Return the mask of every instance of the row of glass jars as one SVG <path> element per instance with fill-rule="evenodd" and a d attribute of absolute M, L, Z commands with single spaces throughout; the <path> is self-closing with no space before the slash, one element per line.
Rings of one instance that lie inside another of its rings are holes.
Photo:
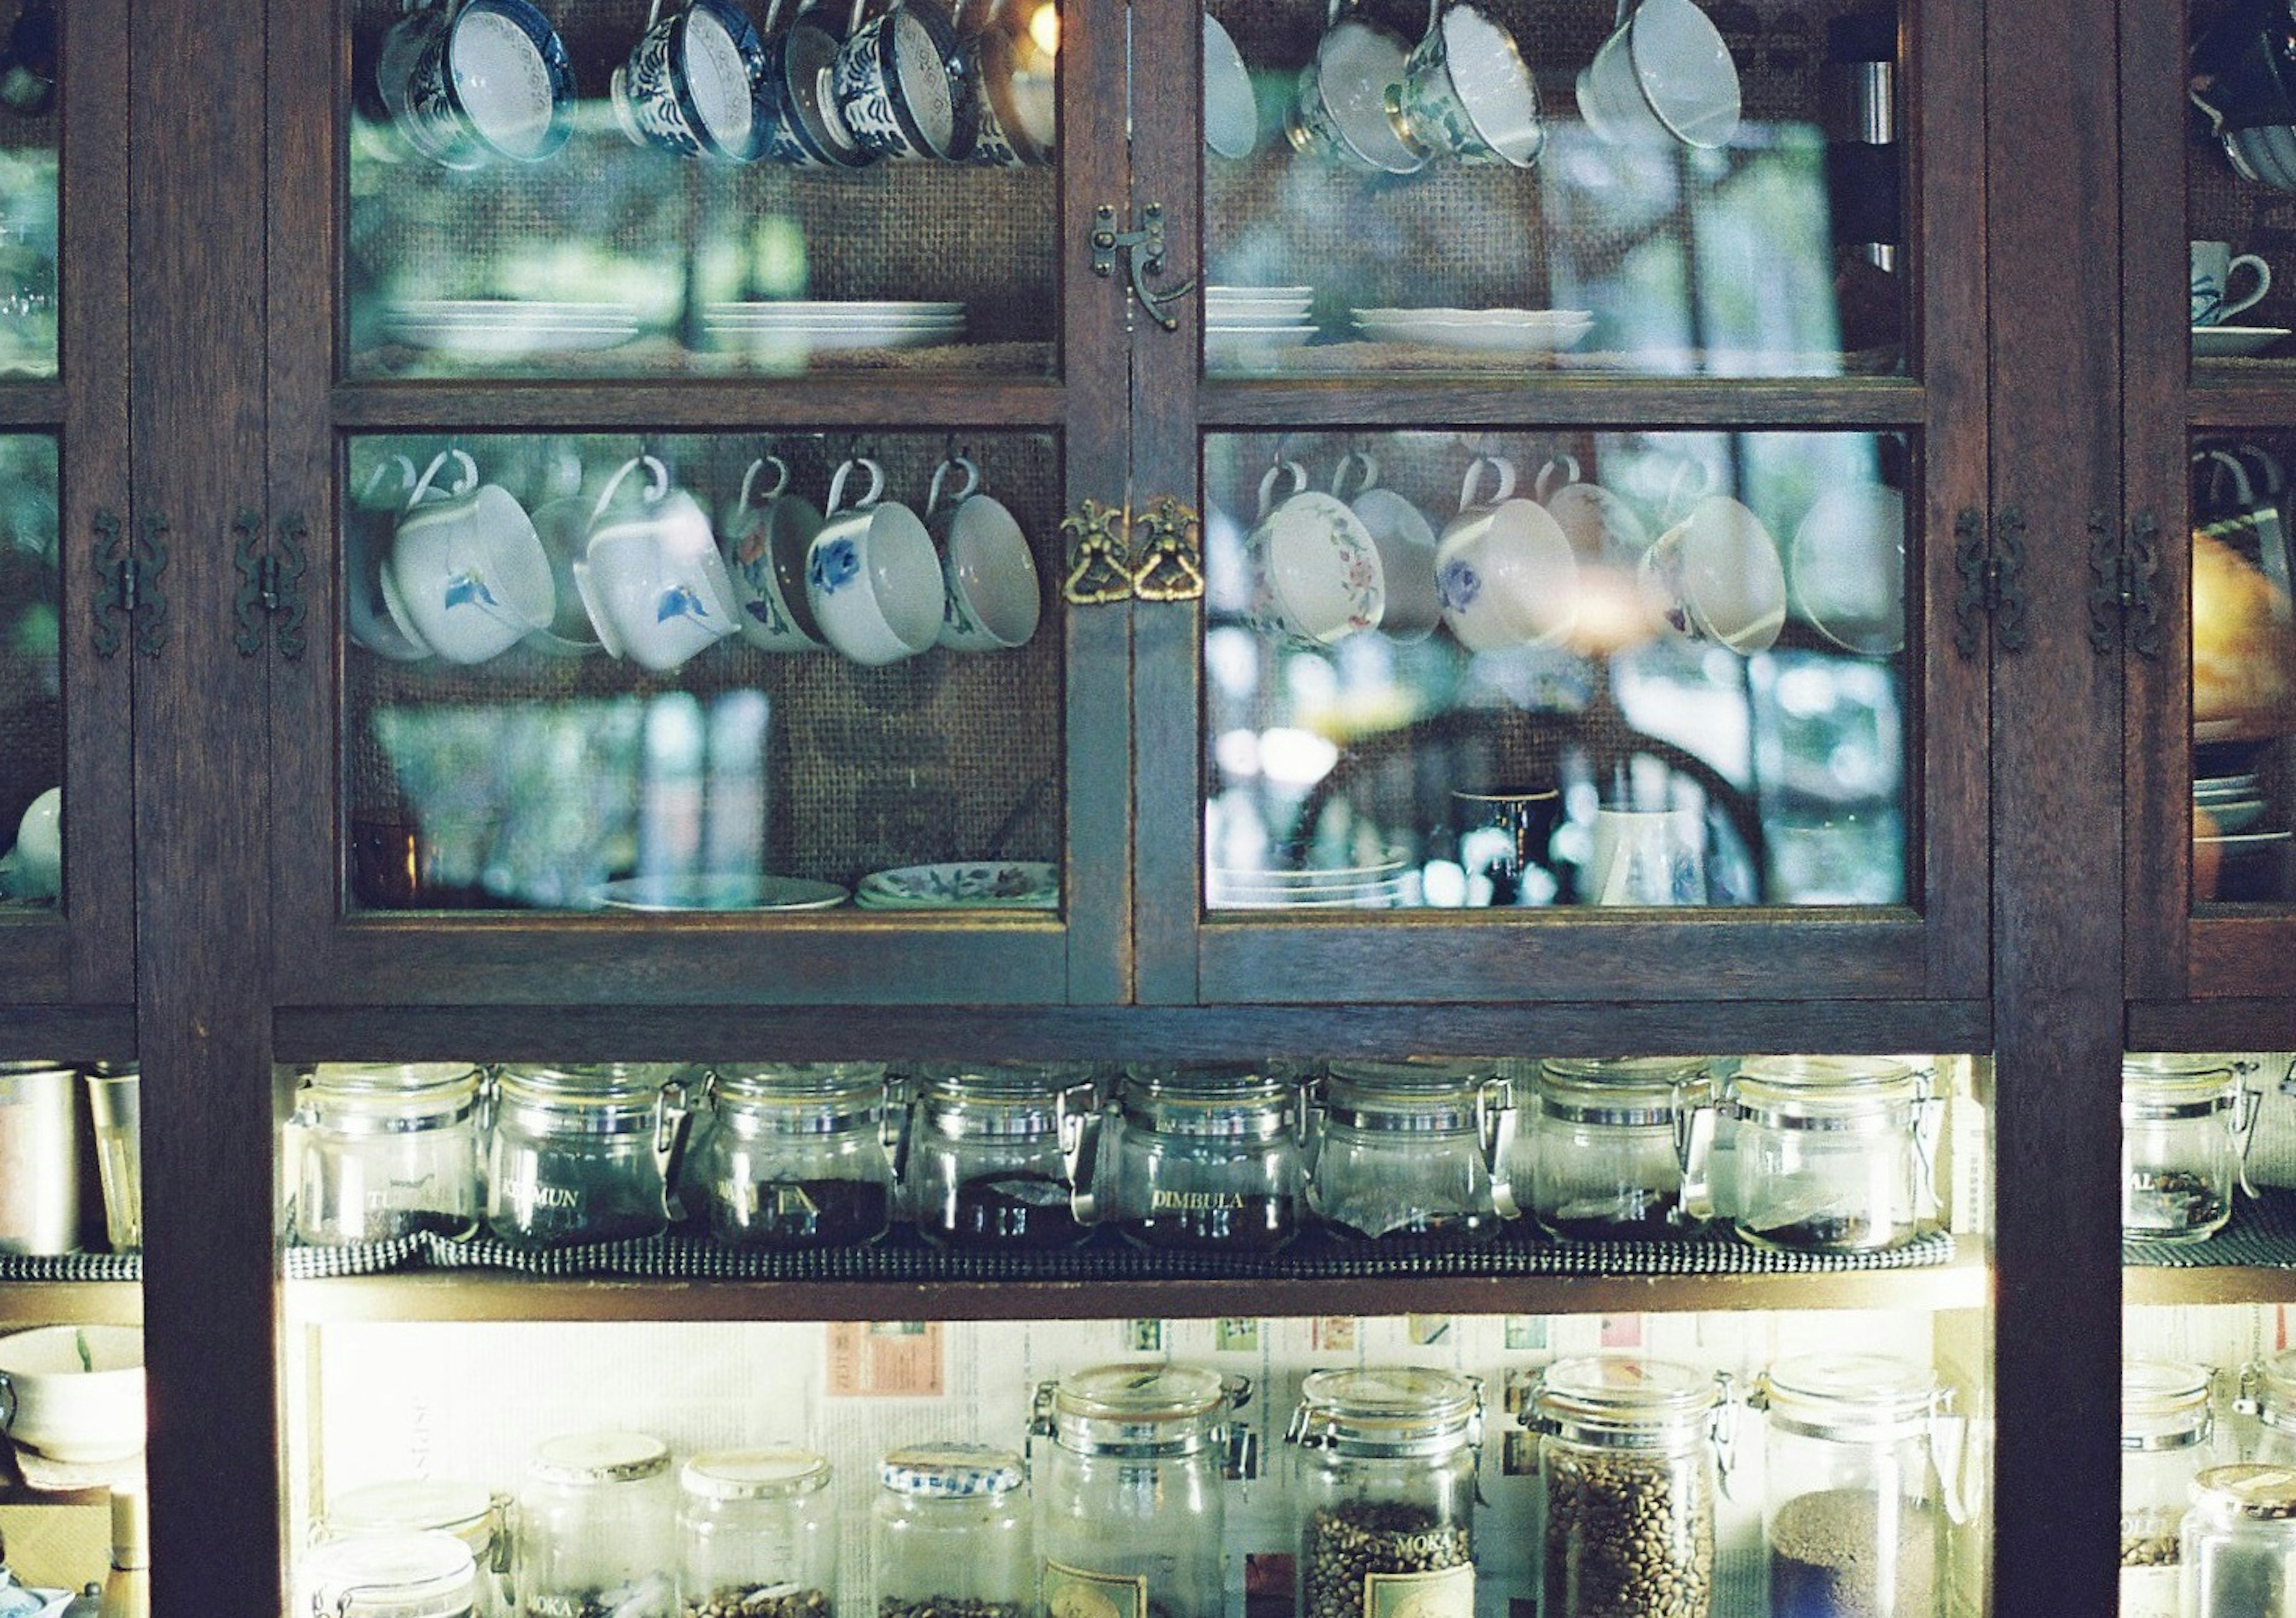
<path fill-rule="evenodd" d="M 2167 1360 L 2130 1360 L 2123 1368 L 2121 1407 L 2120 1615 L 2130 1618 L 2296 1618 L 2296 1586 L 2274 1570 L 2296 1566 L 2296 1351 L 2246 1368 L 2234 1408 L 2258 1420 L 2245 1458 L 2218 1425 L 2211 1372 L 2197 1365 Z"/>
<path fill-rule="evenodd" d="M 1925 1208 L 1932 1102 L 1925 1076 L 1887 1059 L 1750 1058 L 1718 1088 L 1704 1059 L 1543 1062 L 1520 1130 L 1513 1087 L 1488 1064 L 1336 1062 L 1314 1081 L 1275 1066 L 1134 1067 L 1107 1084 L 1065 1068 L 1004 1065 L 926 1069 L 896 1082 L 876 1064 L 754 1064 L 692 1077 L 652 1066 L 505 1067 L 490 1078 L 461 1066 L 329 1066 L 308 1076 L 291 1130 L 291 1233 L 322 1244 L 471 1229 L 480 1220 L 499 1239 L 535 1246 L 651 1236 L 690 1211 L 722 1243 L 772 1249 L 848 1245 L 876 1239 L 898 1214 L 951 1246 L 1067 1247 L 1107 1223 L 1144 1248 L 1271 1253 L 1315 1220 L 1344 1238 L 1486 1240 L 1522 1211 L 1559 1239 L 1632 1238 L 1696 1230 L 1712 1209 L 1707 1181 L 1718 1119 L 1734 1138 L 1735 1228 L 1766 1246 L 1820 1251 L 1885 1249 L 1914 1239 Z M 693 1113 L 707 1105 L 706 1127 L 689 1143 Z"/>
<path fill-rule="evenodd" d="M 2185 1243 L 2206 1239 L 2226 1226 L 2233 1213 L 2234 1190 L 2249 1190 L 2244 1165 L 2260 1098 L 2243 1080 L 2252 1064 L 2218 1055 L 2130 1055 L 2122 1061 L 2121 1227 L 2124 1239 L 2149 1243 Z"/>

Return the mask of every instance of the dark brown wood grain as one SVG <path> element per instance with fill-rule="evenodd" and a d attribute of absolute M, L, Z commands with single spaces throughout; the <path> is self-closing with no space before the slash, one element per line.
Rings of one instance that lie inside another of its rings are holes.
<path fill-rule="evenodd" d="M 783 428 L 866 428 L 881 431 L 1046 427 L 1068 422 L 1070 390 L 1057 380 L 851 374 L 782 380 L 553 383 L 512 381 L 345 382 L 331 390 L 324 407 L 344 431 L 479 429 L 489 431 L 761 431 Z M 1098 372 L 1077 345 L 1086 333 L 1070 333 L 1067 348 L 1070 367 Z M 1106 414 L 1106 396 L 1095 395 L 1095 409 Z M 1064 45 L 1064 70 L 1083 71 L 1083 62 L 1070 66 Z"/>
<path fill-rule="evenodd" d="M 1263 430 L 1364 426 L 1454 427 L 1567 423 L 1597 429 L 1675 426 L 1758 428 L 1819 427 L 1882 430 L 1922 426 L 1931 415 L 1921 382 L 1900 378 L 1819 380 L 1608 377 L 1532 373 L 1486 379 L 1390 377 L 1337 380 L 1204 381 L 1198 412 L 1206 427 Z M 1948 322 L 1932 326 L 1952 347 L 1981 349 L 1982 330 Z M 1969 170 L 1948 171 L 1965 187 Z M 1971 233 L 1964 227 L 1955 234 L 1964 246 Z"/>

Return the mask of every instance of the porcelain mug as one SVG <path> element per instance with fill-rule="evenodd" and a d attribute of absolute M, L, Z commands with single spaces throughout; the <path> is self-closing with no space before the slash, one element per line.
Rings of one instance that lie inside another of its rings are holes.
<path fill-rule="evenodd" d="M 762 40 L 746 15 L 730 0 L 690 0 L 664 16 L 660 0 L 652 0 L 645 29 L 625 62 L 613 70 L 608 98 L 619 126 L 633 143 L 689 157 L 707 155 L 746 163 L 764 152 L 767 111 L 758 86 L 765 54 Z"/>
<path fill-rule="evenodd" d="M 1385 635 L 1402 643 L 1424 639 L 1441 621 L 1442 604 L 1435 577 L 1436 534 L 1423 514 L 1406 497 L 1379 484 L 1380 464 L 1368 451 L 1356 450 L 1343 456 L 1333 475 L 1332 494 L 1345 501 L 1369 534 L 1380 558 L 1384 599 L 1378 628 Z M 1362 480 L 1353 496 L 1345 493 L 1351 473 L 1359 472 Z"/>
<path fill-rule="evenodd" d="M 405 636 L 450 662 L 472 665 L 491 659 L 552 620 L 555 595 L 547 556 L 527 511 L 499 484 L 480 482 L 475 464 L 465 451 L 439 453 L 422 472 L 396 527 L 389 563 L 378 575 L 388 612 Z M 436 479 L 451 460 L 459 470 L 455 484 L 442 489 Z"/>
<path fill-rule="evenodd" d="M 803 589 L 804 556 L 824 523 L 823 513 L 809 501 L 791 490 L 791 469 L 778 456 L 764 456 L 752 461 L 745 472 L 739 495 L 720 529 L 742 637 L 762 651 L 794 653 L 824 649 Z M 772 470 L 772 486 L 759 489 L 759 472 Z"/>
<path fill-rule="evenodd" d="M 1385 607 L 1385 584 L 1380 554 L 1369 531 L 1349 506 L 1333 495 L 1310 489 L 1304 468 L 1295 461 L 1272 466 L 1260 481 L 1258 522 L 1244 540 L 1254 595 L 1249 616 L 1262 632 L 1305 647 L 1326 646 L 1381 624 Z M 1278 500 L 1276 484 L 1289 479 L 1292 489 Z"/>
<path fill-rule="evenodd" d="M 433 656 L 430 647 L 414 640 L 391 617 L 382 593 L 381 575 L 388 564 L 396 517 L 404 508 L 420 476 L 407 456 L 395 453 L 378 462 L 353 500 L 343 527 L 346 630 L 355 643 L 392 661 L 418 661 Z"/>
<path fill-rule="evenodd" d="M 1383 103 L 1396 133 L 1412 151 L 1430 156 L 1446 154 L 1464 162 L 1503 162 L 1520 168 L 1532 166 L 1544 150 L 1546 135 L 1533 78 L 1511 33 L 1473 5 L 1456 4 L 1442 11 L 1409 56 L 1402 80 L 1386 92 Z"/>
<path fill-rule="evenodd" d="M 385 45 L 390 71 L 404 74 L 395 86 L 378 86 L 411 144 L 447 167 L 472 168 L 496 156 L 533 162 L 554 154 L 571 135 L 569 111 L 575 98 L 574 78 L 565 47 L 545 16 L 527 0 L 449 0 L 437 23 L 416 29 L 401 50 Z"/>
<path fill-rule="evenodd" d="M 1698 149 L 1719 148 L 1733 138 L 1741 119 L 1742 92 L 1736 65 L 1718 28 L 1692 0 L 1620 0 L 1618 26 L 1578 78 L 1578 102 L 1582 117 L 1600 137 L 1613 144 L 1677 142 Z"/>
<path fill-rule="evenodd" d="M 2190 324 L 2196 328 L 2222 324 L 2261 301 L 2268 292 L 2272 283 L 2270 266 L 2256 254 L 2234 255 L 2230 242 L 2220 241 L 2194 241 L 2190 242 Z M 2257 284 L 2245 295 L 2234 300 L 2229 294 L 2233 276 L 2243 267 L 2253 272 Z"/>
<path fill-rule="evenodd" d="M 845 124 L 830 91 L 831 75 L 843 37 L 834 29 L 805 15 L 813 0 L 800 0 L 788 26 L 775 33 L 770 16 L 756 82 L 759 101 L 763 154 L 778 163 L 799 168 L 857 168 L 874 162 L 878 153 L 859 144 Z"/>
<path fill-rule="evenodd" d="M 1380 23 L 1361 16 L 1341 17 L 1341 0 L 1332 0 L 1327 27 L 1309 63 L 1300 71 L 1295 104 L 1286 117 L 1285 134 L 1295 150 L 1370 172 L 1409 174 L 1425 166 L 1431 153 L 1406 142 L 1387 113 L 1387 94 L 1402 81 L 1410 51 L 1402 39 Z"/>
<path fill-rule="evenodd" d="M 1774 645 L 1784 626 L 1787 600 L 1784 568 L 1775 539 L 1758 516 L 1740 502 L 1726 496 L 1709 495 L 1698 500 L 1683 521 L 1661 534 L 1644 554 L 1639 568 L 1644 598 L 1670 630 L 1685 639 L 1714 641 L 1741 655 L 1749 655 Z"/>
<path fill-rule="evenodd" d="M 1471 652 L 1554 645 L 1568 635 L 1577 617 L 1578 567 L 1568 539 L 1554 518 L 1536 502 L 1514 497 L 1516 468 L 1502 456 L 1478 456 L 1463 480 L 1460 513 L 1447 525 L 1438 545 L 1436 568 L 1445 623 Z M 1480 481 L 1486 467 L 1495 473 L 1496 490 L 1487 502 L 1480 497 Z"/>
<path fill-rule="evenodd" d="M 738 627 L 731 583 L 706 513 L 690 492 L 674 486 L 665 465 L 653 456 L 640 456 L 624 464 L 609 480 L 593 508 L 585 556 L 571 570 L 578 591 L 607 652 L 661 673 L 676 669 L 705 647 L 735 632 Z M 643 468 L 648 478 L 636 502 L 615 506 L 615 497 L 630 473 Z"/>
<path fill-rule="evenodd" d="M 863 149 L 889 159 L 944 159 L 964 162 L 971 157 L 980 132 L 976 85 L 966 70 L 953 22 L 931 0 L 896 0 L 885 11 L 852 29 L 838 50 L 831 76 L 831 95 L 848 131 Z"/>
<path fill-rule="evenodd" d="M 1706 832 L 1703 811 L 1693 807 L 1652 810 L 1598 807 L 1592 833 L 1592 854 L 1583 901 L 1600 906 L 1676 906 L 1705 904 L 1708 897 L 1705 856 Z"/>
<path fill-rule="evenodd" d="M 1042 166 L 1051 161 L 1051 151 L 1035 139 L 1021 96 L 1013 38 L 998 21 L 1003 0 L 991 0 L 980 28 L 964 30 L 961 4 L 955 16 L 960 34 L 959 55 L 970 81 L 978 120 L 976 140 L 968 161 L 974 168 L 1010 168 Z"/>
<path fill-rule="evenodd" d="M 864 666 L 885 666 L 933 645 L 943 622 L 945 594 L 939 558 L 923 522 L 905 505 L 882 500 L 885 475 L 877 462 L 863 457 L 842 463 L 832 476 L 824 523 L 809 546 L 805 583 L 811 609 L 828 644 Z M 848 480 L 857 468 L 869 479 L 867 490 L 849 510 L 841 505 Z"/>
<path fill-rule="evenodd" d="M 940 645 L 964 652 L 1007 649 L 1025 645 L 1034 635 L 1041 615 L 1041 592 L 1034 558 L 1027 538 L 1008 507 L 981 491 L 982 479 L 976 464 L 962 455 L 945 460 L 932 473 L 925 514 L 927 525 L 941 549 L 945 589 L 944 619 L 936 638 Z M 941 500 L 947 477 L 954 470 L 964 479 L 945 506 Z"/>
<path fill-rule="evenodd" d="M 1233 160 L 1250 155 L 1258 140 L 1258 111 L 1250 73 L 1231 36 L 1208 9 L 1203 14 L 1201 30 L 1203 64 L 1202 113 L 1205 147 L 1218 155 Z"/>

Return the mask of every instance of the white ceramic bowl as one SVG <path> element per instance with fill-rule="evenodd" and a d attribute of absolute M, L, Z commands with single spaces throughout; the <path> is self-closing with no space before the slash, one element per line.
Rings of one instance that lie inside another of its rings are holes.
<path fill-rule="evenodd" d="M 127 1326 L 45 1326 L 0 1338 L 0 1423 L 13 1441 L 62 1462 L 91 1463 L 123 1459 L 144 1447 L 145 1386 L 142 1331 Z"/>

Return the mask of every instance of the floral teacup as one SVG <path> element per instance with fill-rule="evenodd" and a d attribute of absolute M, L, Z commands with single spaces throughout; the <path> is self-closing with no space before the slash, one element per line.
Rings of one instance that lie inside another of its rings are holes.
<path fill-rule="evenodd" d="M 1272 466 L 1261 480 L 1258 522 L 1244 542 L 1254 588 L 1250 618 L 1266 633 L 1309 647 L 1328 645 L 1380 625 L 1385 610 L 1386 590 L 1381 554 L 1362 519 L 1342 499 L 1308 488 L 1306 472 L 1297 462 Z M 1279 501 L 1275 491 L 1279 481 L 1289 478 L 1292 490 Z"/>

